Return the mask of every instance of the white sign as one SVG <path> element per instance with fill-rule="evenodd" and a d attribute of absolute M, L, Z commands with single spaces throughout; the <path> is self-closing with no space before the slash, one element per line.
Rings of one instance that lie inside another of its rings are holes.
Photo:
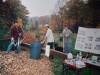
<path fill-rule="evenodd" d="M 50 45 L 46 45 L 46 47 L 45 51 L 46 49 L 45 54 L 48 58 L 50 54 Z"/>
<path fill-rule="evenodd" d="M 97 54 L 100 54 L 100 29 L 91 28 L 87 28 L 79 27 L 79 28 L 76 41 L 75 45 L 75 49 L 82 51 L 89 52 Z"/>

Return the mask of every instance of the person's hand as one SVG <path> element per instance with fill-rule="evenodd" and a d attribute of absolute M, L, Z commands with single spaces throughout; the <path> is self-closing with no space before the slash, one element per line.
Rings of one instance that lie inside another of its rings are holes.
<path fill-rule="evenodd" d="M 43 44 L 43 42 L 41 40 L 41 44 Z"/>
<path fill-rule="evenodd" d="M 44 44 L 44 41 L 41 41 L 41 44 Z"/>
<path fill-rule="evenodd" d="M 17 43 L 13 45 L 16 47 L 17 45 Z"/>
<path fill-rule="evenodd" d="M 19 37 L 20 36 L 23 34 L 19 33 Z"/>
<path fill-rule="evenodd" d="M 22 40 L 20 40 L 20 45 L 22 42 Z"/>
<path fill-rule="evenodd" d="M 15 39 L 12 37 L 11 40 L 12 41 Z"/>

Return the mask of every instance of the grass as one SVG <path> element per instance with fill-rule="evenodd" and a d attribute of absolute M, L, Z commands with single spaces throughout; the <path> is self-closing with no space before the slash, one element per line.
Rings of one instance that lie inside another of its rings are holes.
<path fill-rule="evenodd" d="M 54 59 L 52 60 L 54 60 L 52 65 L 54 70 L 53 71 L 54 74 L 57 75 L 62 75 L 62 63 L 61 65 L 62 59 L 56 56 L 54 56 Z"/>
<path fill-rule="evenodd" d="M 54 61 L 52 65 L 53 65 L 54 68 L 54 71 L 53 71 L 55 75 L 62 75 L 62 64 L 61 63 L 64 60 L 56 56 L 54 56 Z M 96 70 L 94 70 L 90 68 L 86 68 L 80 72 L 80 75 L 90 75 L 91 72 L 91 75 L 100 75 L 100 72 Z M 75 37 L 72 37 L 73 52 L 72 53 L 73 55 L 76 55 L 78 51 L 79 52 L 79 51 L 74 49 L 75 48 L 75 41 L 76 41 Z M 60 45 L 62 44 L 62 41 L 59 41 L 59 36 L 56 38 L 56 42 Z M 86 54 L 86 52 L 82 52 L 82 54 Z M 74 75 L 74 74 L 71 74 Z M 90 71 L 92 71 L 90 72 Z"/>

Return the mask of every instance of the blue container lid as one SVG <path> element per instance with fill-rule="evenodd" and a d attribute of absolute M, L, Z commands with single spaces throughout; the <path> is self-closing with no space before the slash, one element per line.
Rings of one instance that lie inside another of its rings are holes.
<path fill-rule="evenodd" d="M 31 43 L 30 47 L 41 47 L 42 46 L 40 41 L 36 41 L 38 42 Z"/>

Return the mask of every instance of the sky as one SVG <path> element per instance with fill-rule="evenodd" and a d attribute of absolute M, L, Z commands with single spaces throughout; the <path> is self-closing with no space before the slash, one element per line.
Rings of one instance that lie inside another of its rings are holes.
<path fill-rule="evenodd" d="M 43 16 L 52 14 L 52 13 L 57 2 L 57 0 L 21 0 L 22 4 L 27 7 L 27 11 L 28 10 L 30 14 L 28 15 L 31 17 L 39 16 Z"/>

